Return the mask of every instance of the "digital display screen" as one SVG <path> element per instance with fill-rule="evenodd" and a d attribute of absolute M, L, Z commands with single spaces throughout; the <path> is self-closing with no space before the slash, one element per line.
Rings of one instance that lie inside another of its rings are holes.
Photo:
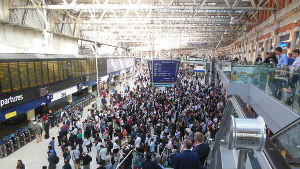
<path fill-rule="evenodd" d="M 287 47 L 287 42 L 280 42 L 279 45 L 279 47 L 284 48 L 282 47 Z"/>
<path fill-rule="evenodd" d="M 153 83 L 175 83 L 177 79 L 178 69 L 180 62 L 175 60 L 153 60 L 153 79 Z"/>

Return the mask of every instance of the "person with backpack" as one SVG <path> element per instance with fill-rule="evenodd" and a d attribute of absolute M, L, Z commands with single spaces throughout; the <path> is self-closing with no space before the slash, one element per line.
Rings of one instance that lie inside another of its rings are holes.
<path fill-rule="evenodd" d="M 84 152 L 82 152 L 82 156 L 81 154 L 80 158 L 82 162 L 83 169 L 90 169 L 90 163 L 92 160 L 92 159 L 89 155 Z"/>
<path fill-rule="evenodd" d="M 52 154 L 49 150 L 48 155 L 48 160 L 49 164 L 48 169 L 56 169 L 56 165 L 59 161 L 59 158 L 54 154 Z"/>

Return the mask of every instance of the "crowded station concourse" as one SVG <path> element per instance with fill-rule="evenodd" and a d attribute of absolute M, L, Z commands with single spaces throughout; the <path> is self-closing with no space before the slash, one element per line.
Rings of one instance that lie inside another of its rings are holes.
<path fill-rule="evenodd" d="M 300 0 L 123 0 L 0 0 L 0 169 L 12 168 L 21 169 L 108 169 L 289 169 L 299 168 L 300 159 Z"/>

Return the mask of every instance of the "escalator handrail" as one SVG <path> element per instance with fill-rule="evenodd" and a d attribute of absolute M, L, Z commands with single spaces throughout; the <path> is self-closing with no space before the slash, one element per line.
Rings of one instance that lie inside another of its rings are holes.
<path fill-rule="evenodd" d="M 266 139 L 265 148 L 263 151 L 264 154 L 269 162 L 273 168 L 279 169 L 286 168 L 286 169 L 290 168 L 286 161 L 283 158 L 276 147 L 271 140 L 267 137 Z M 255 118 L 255 115 L 249 111 L 245 105 L 240 97 L 236 95 L 232 95 L 233 100 L 235 100 L 241 111 L 243 115 L 244 116 L 239 118 Z"/>

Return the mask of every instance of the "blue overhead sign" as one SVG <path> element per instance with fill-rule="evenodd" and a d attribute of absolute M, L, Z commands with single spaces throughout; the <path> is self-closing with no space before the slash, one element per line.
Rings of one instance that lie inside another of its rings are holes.
<path fill-rule="evenodd" d="M 180 61 L 172 60 L 152 60 L 154 61 L 149 61 L 148 64 L 150 71 L 151 72 L 152 72 L 151 76 L 153 75 L 152 79 L 154 84 L 158 83 L 171 84 L 176 82 L 177 78 L 177 76 L 180 64 Z"/>

